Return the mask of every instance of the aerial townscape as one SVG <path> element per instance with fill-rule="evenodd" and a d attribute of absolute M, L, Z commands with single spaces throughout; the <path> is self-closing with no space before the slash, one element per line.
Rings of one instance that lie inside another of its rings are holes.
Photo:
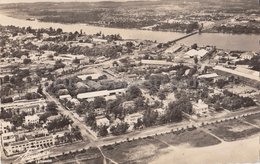
<path fill-rule="evenodd" d="M 260 18 L 258 3 L 239 0 L 217 1 L 196 0 L 178 1 L 161 0 L 161 1 L 93 2 L 49 2 L 0 4 L 0 46 L 1 58 L 0 73 L 1 95 L 0 125 L 1 147 L 1 163 L 6 164 L 29 164 L 40 163 L 69 164 L 73 163 L 88 164 L 163 163 L 189 163 L 193 161 L 197 163 L 236 163 L 257 162 L 259 158 L 259 138 L 255 137 L 260 134 L 260 47 L 254 46 L 259 44 Z M 168 35 L 167 41 L 161 41 L 160 37 Z M 251 150 L 258 153 L 244 153 Z"/>

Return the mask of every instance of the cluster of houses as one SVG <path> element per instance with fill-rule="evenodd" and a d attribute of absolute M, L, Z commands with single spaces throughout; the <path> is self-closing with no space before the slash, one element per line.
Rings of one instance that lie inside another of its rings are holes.
<path fill-rule="evenodd" d="M 62 116 L 58 115 L 55 115 L 57 116 L 52 116 L 48 117 L 45 124 L 43 124 L 41 128 L 37 128 L 32 131 L 25 130 L 20 128 L 14 131 L 9 129 L 13 128 L 13 124 L 8 121 L 1 120 L 1 126 L 0 124 L 1 134 L 1 140 L 2 146 L 5 151 L 6 155 L 9 156 L 14 154 L 18 154 L 23 153 L 30 149 L 36 148 L 38 149 L 42 149 L 54 146 L 57 139 L 57 136 L 60 137 L 64 136 L 65 131 L 54 133 L 53 134 L 49 133 L 46 127 L 47 124 L 60 117 Z M 31 115 L 25 116 L 24 123 L 23 122 L 24 125 L 35 124 L 39 124 L 39 116 L 35 114 L 36 115 Z"/>

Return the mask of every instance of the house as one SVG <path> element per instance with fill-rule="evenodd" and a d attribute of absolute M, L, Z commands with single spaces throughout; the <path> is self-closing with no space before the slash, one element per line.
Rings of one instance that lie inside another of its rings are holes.
<path fill-rule="evenodd" d="M 199 103 L 193 103 L 193 113 L 196 114 L 200 115 L 204 114 L 208 112 L 208 105 L 206 104 L 200 99 L 198 102 Z"/>
<path fill-rule="evenodd" d="M 126 101 L 122 103 L 122 107 L 125 109 L 130 108 L 128 107 L 133 108 L 135 107 L 135 102 L 133 101 Z"/>
<path fill-rule="evenodd" d="M 240 58 L 244 59 L 243 60 L 247 59 L 250 60 L 256 55 L 255 52 L 246 52 L 242 54 L 241 54 Z"/>
<path fill-rule="evenodd" d="M 62 95 L 58 97 L 60 98 L 59 99 L 63 100 L 64 99 L 68 99 L 66 100 L 73 98 L 69 95 Z"/>
<path fill-rule="evenodd" d="M 93 38 L 92 41 L 98 43 L 107 43 L 108 41 L 104 39 Z"/>
<path fill-rule="evenodd" d="M 106 118 L 102 116 L 98 117 L 96 117 L 96 124 L 97 126 L 106 125 L 108 126 L 109 124 L 109 120 Z"/>
<path fill-rule="evenodd" d="M 158 108 L 153 110 L 158 113 L 158 116 L 162 116 L 166 114 L 166 110 L 162 108 Z"/>
<path fill-rule="evenodd" d="M 69 101 L 72 103 L 74 103 L 74 105 L 79 105 L 80 103 L 80 101 L 74 98 Z"/>
<path fill-rule="evenodd" d="M 25 125 L 34 124 L 38 124 L 39 122 L 39 117 L 36 115 L 32 115 L 34 116 L 25 116 L 25 124 L 24 122 Z"/>
<path fill-rule="evenodd" d="M 96 108 L 98 109 L 94 109 L 94 113 L 99 116 L 100 115 L 101 115 L 105 114 L 106 110 L 103 108 Z"/>
<path fill-rule="evenodd" d="M 198 76 L 198 79 L 213 79 L 219 76 L 217 75 L 219 74 L 213 73 L 211 74 L 206 74 Z"/>
<path fill-rule="evenodd" d="M 132 124 L 137 123 L 139 118 L 142 119 L 143 117 L 143 115 L 139 113 L 136 113 L 132 114 L 127 114 L 129 115 L 125 116 L 124 121 L 125 122 L 129 124 L 130 125 L 134 125 Z"/>
<path fill-rule="evenodd" d="M 62 117 L 59 115 L 55 115 L 48 117 L 46 121 L 47 125 L 50 121 L 51 122 L 56 119 L 60 119 Z"/>

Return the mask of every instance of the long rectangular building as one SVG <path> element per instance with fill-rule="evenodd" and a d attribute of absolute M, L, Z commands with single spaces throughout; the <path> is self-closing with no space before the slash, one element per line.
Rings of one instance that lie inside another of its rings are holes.
<path fill-rule="evenodd" d="M 253 74 L 249 74 L 235 70 L 230 69 L 220 66 L 216 66 L 215 68 L 214 66 L 214 71 L 215 69 L 216 73 L 227 76 L 231 76 L 232 75 L 236 77 L 240 77 L 238 78 L 243 81 L 246 84 L 250 86 L 257 87 L 258 87 L 259 84 L 260 86 L 260 76 L 257 76 Z"/>

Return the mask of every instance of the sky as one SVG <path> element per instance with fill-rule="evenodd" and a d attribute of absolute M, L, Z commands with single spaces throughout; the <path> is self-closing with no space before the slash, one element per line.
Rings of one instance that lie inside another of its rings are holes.
<path fill-rule="evenodd" d="M 9 3 L 25 3 L 40 2 L 92 2 L 107 1 L 123 2 L 128 1 L 137 1 L 135 0 L 0 0 L 0 4 Z M 153 1 L 151 0 L 142 0 L 145 1 Z"/>

